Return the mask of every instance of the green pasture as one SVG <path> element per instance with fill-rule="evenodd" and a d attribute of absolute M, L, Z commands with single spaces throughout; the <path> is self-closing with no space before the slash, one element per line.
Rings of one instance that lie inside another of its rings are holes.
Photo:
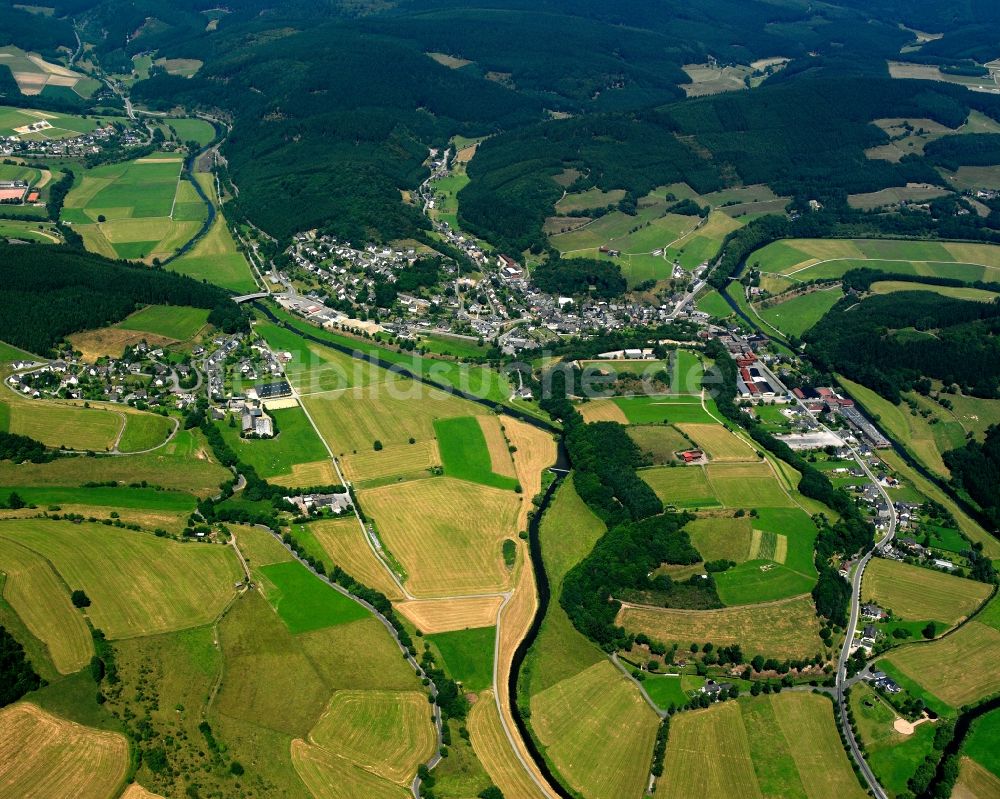
<path fill-rule="evenodd" d="M 505 489 L 514 489 L 518 484 L 516 479 L 494 473 L 486 440 L 478 421 L 475 417 L 460 417 L 448 419 L 438 419 L 433 422 L 445 475 L 461 479 Z"/>
<path fill-rule="evenodd" d="M 190 512 L 195 509 L 196 500 L 192 495 L 179 491 L 162 491 L 152 488 L 107 487 L 90 488 L 46 486 L 37 487 L 29 486 L 4 486 L 3 492 L 15 491 L 29 504 L 37 505 L 42 508 L 51 505 L 86 505 L 98 507 L 120 508 L 175 512 Z"/>
<path fill-rule="evenodd" d="M 963 753 L 979 763 L 1000 778 L 1000 710 L 993 710 L 975 721 L 963 747 Z"/>
<path fill-rule="evenodd" d="M 207 324 L 209 310 L 184 306 L 163 306 L 153 305 L 136 312 L 114 326 L 118 328 L 146 332 L 181 341 L 190 339 Z"/>
<path fill-rule="evenodd" d="M 812 327 L 844 296 L 842 290 L 838 285 L 827 289 L 823 289 L 800 295 L 768 307 L 758 306 L 757 311 L 761 318 L 785 334 L 799 336 Z"/>
<path fill-rule="evenodd" d="M 267 598 L 292 634 L 309 632 L 366 618 L 369 614 L 361 605 L 327 585 L 296 560 L 262 566 L 258 570 L 268 583 L 266 590 Z"/>
<path fill-rule="evenodd" d="M 181 142 L 195 141 L 202 146 L 207 145 L 215 136 L 214 126 L 206 120 L 198 118 L 165 119 L 166 124 L 173 128 Z"/>
<path fill-rule="evenodd" d="M 649 395 L 651 396 L 617 397 L 612 400 L 620 407 L 630 424 L 679 423 L 715 423 L 716 421 L 702 405 L 700 398 L 690 395 Z"/>
<path fill-rule="evenodd" d="M 424 636 L 440 653 L 445 669 L 452 679 L 461 682 L 465 691 L 480 692 L 492 686 L 492 672 L 495 642 L 496 628 L 491 626 L 431 634 Z"/>

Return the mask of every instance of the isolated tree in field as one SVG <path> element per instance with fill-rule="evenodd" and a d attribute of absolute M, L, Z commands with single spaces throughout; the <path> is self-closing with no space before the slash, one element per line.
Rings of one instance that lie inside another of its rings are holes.
<path fill-rule="evenodd" d="M 106 222 L 106 216 L 102 214 L 99 214 L 97 219 L 98 223 L 102 223 Z"/>
<path fill-rule="evenodd" d="M 934 623 L 930 622 L 921 631 L 924 638 L 929 640 L 934 638 L 936 634 L 936 627 Z"/>
<path fill-rule="evenodd" d="M 15 492 L 11 492 L 6 503 L 6 507 L 13 510 L 17 510 L 25 507 L 26 504 L 22 497 Z"/>
<path fill-rule="evenodd" d="M 71 600 L 74 606 L 78 608 L 83 608 L 88 607 L 92 604 L 90 599 L 82 589 L 75 589 L 71 595 Z"/>
<path fill-rule="evenodd" d="M 383 449 L 383 445 L 381 441 L 379 440 L 375 440 L 373 444 L 373 449 L 376 451 L 380 451 Z"/>

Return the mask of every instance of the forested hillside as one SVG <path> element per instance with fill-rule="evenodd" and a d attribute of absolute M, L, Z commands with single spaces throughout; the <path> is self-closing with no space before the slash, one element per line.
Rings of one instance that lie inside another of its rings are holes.
<path fill-rule="evenodd" d="M 853 297 L 844 297 L 805 337 L 810 354 L 821 369 L 843 374 L 870 387 L 895 403 L 899 402 L 901 393 L 912 389 L 915 382 L 925 377 L 958 384 L 965 393 L 988 398 L 998 397 L 1000 387 L 1000 302 L 985 303 L 942 297 L 930 292 L 902 292 L 868 297 L 859 302 Z"/>
<path fill-rule="evenodd" d="M 139 307 L 151 304 L 181 305 L 213 309 L 220 307 L 220 316 L 230 316 L 221 311 L 228 306 L 236 307 L 222 289 L 162 270 L 110 261 L 102 257 L 65 247 L 53 246 L 11 245 L 0 242 L 0 278 L 3 288 L 0 310 L 0 339 L 33 352 L 45 354 L 66 335 L 78 331 L 101 327 L 119 321 Z"/>

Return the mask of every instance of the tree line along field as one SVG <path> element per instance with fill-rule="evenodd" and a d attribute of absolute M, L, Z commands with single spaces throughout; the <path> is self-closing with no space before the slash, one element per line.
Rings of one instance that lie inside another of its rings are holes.
<path fill-rule="evenodd" d="M 979 607 L 990 595 L 990 588 L 987 584 L 887 559 L 875 558 L 867 565 L 862 584 L 863 601 L 870 600 L 893 612 L 895 618 L 911 621 L 936 620 L 950 627 L 967 617 Z"/>
<path fill-rule="evenodd" d="M 83 238 L 87 249 L 109 257 L 150 262 L 155 258 L 162 260 L 168 257 L 195 235 L 206 217 L 207 209 L 188 181 L 181 179 L 182 155 L 175 153 L 155 153 L 135 160 L 98 166 L 85 170 L 66 197 L 62 213 L 63 221 L 71 224 Z"/>
<path fill-rule="evenodd" d="M 632 683 L 608 661 L 607 656 L 575 629 L 557 600 L 566 571 L 588 554 L 606 527 L 579 498 L 570 477 L 560 487 L 540 525 L 540 542 L 553 598 L 521 673 L 519 693 L 525 696 L 531 713 L 529 723 L 551 766 L 572 789 L 588 797 L 639 797 L 645 788 L 658 719 Z"/>
<path fill-rule="evenodd" d="M 834 722 L 833 705 L 827 697 L 812 693 L 783 693 L 722 703 L 709 708 L 680 714 L 672 720 L 663 776 L 657 783 L 656 796 L 705 796 L 713 799 L 736 795 L 748 797 L 782 796 L 791 799 L 835 799 L 864 796 L 842 745 Z"/>

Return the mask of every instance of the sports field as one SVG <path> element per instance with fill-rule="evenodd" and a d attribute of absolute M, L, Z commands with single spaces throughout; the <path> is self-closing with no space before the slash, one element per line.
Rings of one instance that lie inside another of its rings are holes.
<path fill-rule="evenodd" d="M 436 596 L 501 590 L 508 584 L 509 573 L 504 564 L 501 551 L 502 541 L 515 531 L 521 502 L 519 497 L 512 492 L 445 477 L 437 477 L 359 491 L 359 500 L 366 513 L 374 522 L 385 546 L 400 562 L 408 573 L 407 588 L 417 596 Z"/>
<path fill-rule="evenodd" d="M 757 312 L 766 322 L 785 334 L 799 336 L 812 327 L 843 297 L 843 291 L 838 285 L 831 288 L 823 288 L 793 297 L 773 305 L 757 305 Z"/>
<path fill-rule="evenodd" d="M 83 616 L 70 602 L 70 591 L 42 556 L 6 538 L 0 538 L 0 564 L 6 579 L 2 584 L 3 596 L 34 636 L 46 645 L 50 657 L 57 670 L 64 674 L 74 673 L 88 663 L 93 653 L 92 637 Z"/>
<path fill-rule="evenodd" d="M 128 330 L 146 332 L 180 341 L 185 341 L 191 338 L 207 324 L 208 310 L 183 306 L 161 306 L 153 305 L 136 312 L 117 324 L 116 327 Z"/>
<path fill-rule="evenodd" d="M 342 594 L 316 577 L 304 566 L 296 561 L 270 564 L 260 567 L 259 572 L 267 582 L 265 593 L 269 601 L 292 633 L 301 633 L 358 620 L 367 617 L 368 613 L 360 604 Z"/>
<path fill-rule="evenodd" d="M 88 249 L 110 257 L 151 262 L 153 258 L 165 259 L 196 234 L 207 212 L 190 185 L 180 179 L 182 158 L 173 153 L 159 153 L 132 161 L 98 166 L 85 171 L 66 197 L 62 217 L 82 236 Z"/>
<path fill-rule="evenodd" d="M 45 559 L 69 587 L 84 589 L 93 602 L 86 612 L 94 626 L 103 630 L 111 638 L 147 635 L 201 625 L 214 619 L 232 596 L 234 581 L 240 579 L 239 567 L 231 551 L 220 545 L 184 544 L 170 540 L 91 523 L 76 524 L 34 519 L 5 521 L 0 527 L 0 537 L 21 545 Z"/>
<path fill-rule="evenodd" d="M 862 596 L 865 601 L 872 600 L 884 608 L 892 610 L 896 618 L 911 621 L 936 620 L 951 626 L 972 613 L 990 594 L 990 586 L 983 583 L 887 559 L 875 558 L 866 567 L 862 585 Z"/>
<path fill-rule="evenodd" d="M 513 490 L 518 484 L 514 476 L 498 474 L 494 471 L 493 462 L 500 459 L 500 454 L 506 454 L 508 464 L 510 460 L 502 434 L 489 447 L 479 420 L 472 416 L 434 420 L 434 428 L 445 474 L 451 477 L 503 489 Z M 513 470 L 511 463 L 507 471 Z M 500 433 L 498 426 L 495 432 Z"/>
<path fill-rule="evenodd" d="M 826 697 L 803 693 L 783 693 L 722 703 L 706 709 L 681 714 L 672 721 L 663 777 L 658 781 L 655 797 L 704 796 L 713 799 L 732 796 L 753 797 L 781 796 L 785 799 L 861 799 L 865 794 L 860 787 L 841 744 L 833 718 L 833 706 Z"/>
<path fill-rule="evenodd" d="M 819 634 L 819 622 L 810 596 L 802 596 L 767 604 L 710 610 L 693 611 L 641 606 L 623 606 L 616 621 L 631 632 L 643 632 L 655 639 L 685 647 L 693 643 L 712 642 L 716 647 L 739 643 L 746 655 L 761 654 L 778 658 L 793 658 L 812 657 L 823 649 Z"/>
<path fill-rule="evenodd" d="M 89 728 L 54 716 L 29 703 L 18 703 L 0 710 L 0 795 L 11 797 L 44 797 L 48 799 L 108 799 L 115 796 L 129 764 L 129 747 L 124 735 Z"/>
<path fill-rule="evenodd" d="M 354 691 L 335 692 L 324 714 L 310 732 L 310 742 L 364 769 L 401 785 L 408 785 L 415 774 L 418 765 L 430 757 L 437 744 L 426 695 L 418 691 Z"/>
<path fill-rule="evenodd" d="M 169 264 L 169 269 L 192 277 L 199 280 L 204 280 L 239 293 L 251 293 L 257 291 L 258 287 L 247 259 L 237 247 L 223 215 L 217 212 L 214 222 L 206 234 L 197 242 L 193 248 Z M 195 177 L 206 194 L 218 209 L 219 205 L 212 174 L 198 173 Z"/>
<path fill-rule="evenodd" d="M 545 747 L 546 756 L 572 788 L 593 799 L 616 799 L 642 796 L 645 787 L 659 719 L 641 697 L 637 688 L 608 661 L 603 660 L 531 697 L 531 726 Z"/>

